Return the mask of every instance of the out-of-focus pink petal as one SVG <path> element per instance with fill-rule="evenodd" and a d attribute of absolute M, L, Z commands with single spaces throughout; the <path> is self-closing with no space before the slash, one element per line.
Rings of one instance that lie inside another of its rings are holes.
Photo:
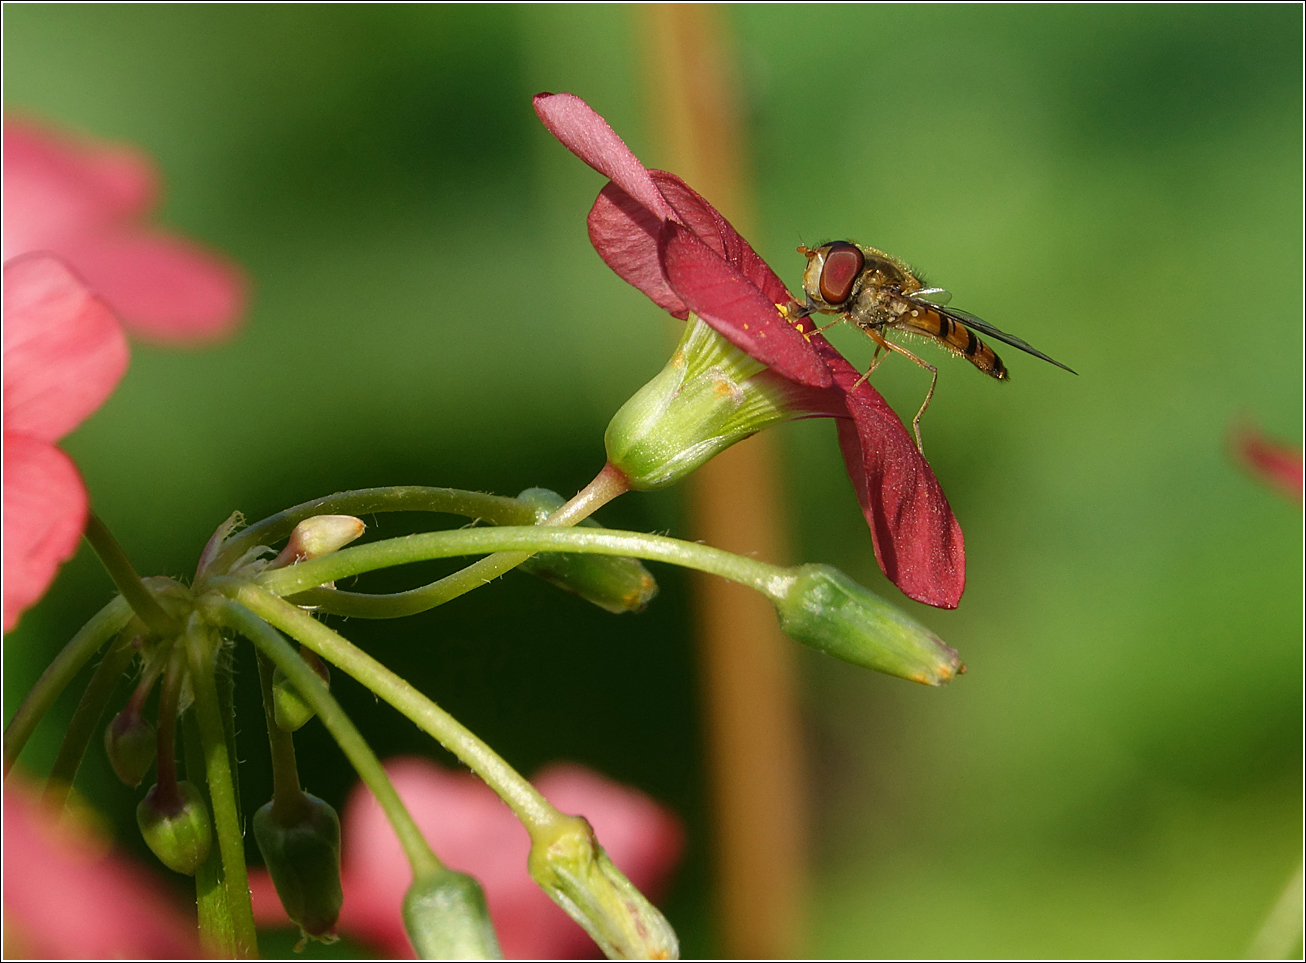
<path fill-rule="evenodd" d="M 451 772 L 423 758 L 398 758 L 385 763 L 393 783 L 436 853 L 449 867 L 472 874 L 481 882 L 504 953 L 508 958 L 591 958 L 599 952 L 584 931 L 543 893 L 528 875 L 529 836 L 500 799 L 473 774 Z M 562 809 L 588 817 L 611 858 L 641 889 L 661 886 L 678 858 L 683 837 L 676 818 L 648 797 L 575 765 L 559 765 L 544 770 L 537 781 L 543 793 Z M 378 804 L 361 783 L 351 794 L 343 815 L 342 883 L 345 899 L 337 930 L 343 934 L 370 943 L 394 958 L 413 958 L 402 923 L 399 906 L 412 877 L 406 859 Z M 259 922 L 284 921 L 270 886 L 257 877 L 252 885 Z"/>
<path fill-rule="evenodd" d="M 106 855 L 104 845 L 80 838 L 42 812 L 36 800 L 12 785 L 12 778 L 5 783 L 3 864 L 6 956 L 37 958 L 92 959 L 162 958 L 185 959 L 201 957 L 193 918 L 189 920 L 147 874 L 114 855 Z"/>
<path fill-rule="evenodd" d="M 1233 429 L 1232 442 L 1237 455 L 1251 473 L 1299 504 L 1303 498 L 1303 452 L 1300 446 L 1286 443 L 1268 436 L 1253 428 L 1244 426 Z"/>
<path fill-rule="evenodd" d="M 170 343 L 216 341 L 230 334 L 235 329 L 245 306 L 245 281 L 241 272 L 226 259 L 167 231 L 134 228 L 107 230 L 66 243 L 62 251 L 77 267 L 90 286 L 116 310 L 135 334 L 147 340 Z"/>
<path fill-rule="evenodd" d="M 608 266 L 620 277 L 635 287 L 672 315 L 683 320 L 688 317 L 688 309 L 667 283 L 658 258 L 658 240 L 664 223 L 613 183 L 608 183 L 600 193 L 591 210 L 587 220 L 589 235 L 593 246 Z"/>
<path fill-rule="evenodd" d="M 82 480 L 70 458 L 48 442 L 5 431 L 3 438 L 4 473 L 3 496 L 3 632 L 11 631 L 23 612 L 44 594 L 60 565 L 74 554 L 86 521 L 87 497 Z"/>
<path fill-rule="evenodd" d="M 712 249 L 720 254 L 747 279 L 759 288 L 772 303 L 784 304 L 793 300 L 785 285 L 770 267 L 719 211 L 675 175 L 664 171 L 652 170 L 650 174 L 664 196 L 676 212 L 676 219 Z"/>
<path fill-rule="evenodd" d="M 828 386 L 832 380 L 829 368 L 808 339 L 784 318 L 773 302 L 735 267 L 713 251 L 687 228 L 671 221 L 664 230 L 660 248 L 663 269 L 673 289 L 702 320 L 753 357 L 799 383 L 820 387 Z"/>
<path fill-rule="evenodd" d="M 820 336 L 812 339 L 827 361 L 838 387 L 844 390 L 850 420 L 837 421 L 839 439 L 846 467 L 872 534 L 876 558 L 887 577 L 910 598 L 937 607 L 956 608 L 966 583 L 963 533 L 935 476 L 904 425 L 880 394 L 864 380 L 852 390 L 862 375 Z"/>
<path fill-rule="evenodd" d="M 57 441 L 101 405 L 119 381 L 128 363 L 128 345 L 114 316 L 61 261 L 49 255 L 37 254 L 18 258 L 4 264 L 3 323 L 3 408 L 5 433 L 16 432 L 47 441 Z"/>
<path fill-rule="evenodd" d="M 568 93 L 540 93 L 534 99 L 535 110 L 547 129 L 573 153 L 591 167 L 606 176 L 658 220 L 665 221 L 672 215 L 670 207 L 655 185 L 646 168 L 600 115 L 579 97 Z"/>
<path fill-rule="evenodd" d="M 116 145 L 106 146 L 57 134 L 30 120 L 7 117 L 4 123 L 3 146 L 5 201 L 3 215 L 3 259 L 37 249 L 58 249 L 65 240 L 87 230 L 147 209 L 153 202 L 157 191 L 157 176 L 150 160 L 136 149 Z"/>

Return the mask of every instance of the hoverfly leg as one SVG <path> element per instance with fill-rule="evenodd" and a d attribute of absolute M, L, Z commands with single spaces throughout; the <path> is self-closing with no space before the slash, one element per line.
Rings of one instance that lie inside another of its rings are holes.
<path fill-rule="evenodd" d="M 889 341 L 881 336 L 875 329 L 867 327 L 866 332 L 877 344 L 880 348 L 900 354 L 931 372 L 932 378 L 930 387 L 921 406 L 912 422 L 917 449 L 923 455 L 923 447 L 919 427 L 919 423 L 930 403 L 936 386 L 938 373 L 937 368 L 920 358 L 901 346 Z"/>

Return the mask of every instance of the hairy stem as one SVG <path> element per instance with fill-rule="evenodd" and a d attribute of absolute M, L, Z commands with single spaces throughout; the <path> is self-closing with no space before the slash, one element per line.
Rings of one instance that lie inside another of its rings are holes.
<path fill-rule="evenodd" d="M 142 581 L 123 549 L 104 524 L 94 513 L 89 513 L 85 536 L 121 593 L 139 617 L 155 634 L 165 637 L 178 634 L 182 627 L 174 618 L 165 611 Z"/>

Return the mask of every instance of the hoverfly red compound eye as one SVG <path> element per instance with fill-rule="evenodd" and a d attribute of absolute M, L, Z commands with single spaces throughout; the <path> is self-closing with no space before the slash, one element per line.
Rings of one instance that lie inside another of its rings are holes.
<path fill-rule="evenodd" d="M 846 242 L 836 242 L 828 246 L 820 276 L 819 285 L 821 297 L 830 305 L 841 305 L 849 299 L 858 276 L 864 267 L 864 256 L 856 246 Z"/>

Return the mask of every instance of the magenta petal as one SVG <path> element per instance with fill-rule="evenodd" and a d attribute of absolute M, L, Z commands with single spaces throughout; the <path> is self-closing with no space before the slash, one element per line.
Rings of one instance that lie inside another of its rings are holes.
<path fill-rule="evenodd" d="M 606 264 L 617 274 L 674 316 L 684 320 L 689 310 L 667 283 L 659 261 L 657 243 L 663 223 L 615 184 L 610 183 L 599 193 L 587 220 L 591 242 Z"/>
<path fill-rule="evenodd" d="M 118 323 L 110 312 L 57 257 L 36 253 L 12 260 L 4 265 L 3 402 L 4 428 L 53 443 L 67 433 L 103 403 L 121 378 L 128 361 L 128 347 Z"/>
<path fill-rule="evenodd" d="M 241 273 L 226 260 L 178 236 L 162 231 L 136 227 L 88 236 L 63 250 L 93 288 L 118 312 L 131 333 L 151 341 L 171 343 L 215 341 L 229 335 L 237 325 L 245 303 L 245 282 Z"/>
<path fill-rule="evenodd" d="M 540 93 L 534 99 L 535 110 L 547 129 L 573 153 L 587 164 L 606 176 L 660 221 L 672 216 L 671 209 L 654 184 L 646 168 L 600 115 L 579 97 L 568 93 Z"/>
<path fill-rule="evenodd" d="M 872 534 L 876 558 L 886 576 L 908 596 L 923 603 L 943 608 L 956 608 L 965 587 L 964 535 L 936 478 L 894 410 L 865 380 L 844 398 L 852 420 L 838 420 L 837 427 L 846 467 Z M 816 339 L 838 385 L 846 391 L 862 376 L 822 339 Z"/>
<path fill-rule="evenodd" d="M 830 371 L 813 346 L 794 326 L 787 322 L 775 305 L 761 290 L 683 226 L 670 221 L 664 230 L 661 247 L 663 269 L 672 287 L 690 309 L 704 321 L 737 346 L 791 380 L 817 387 L 828 386 L 832 381 Z"/>
<path fill-rule="evenodd" d="M 47 442 L 5 430 L 3 446 L 4 468 L 3 501 L 3 632 L 8 632 L 16 625 L 21 614 L 44 594 L 60 565 L 74 554 L 86 520 L 87 498 L 84 485 L 69 456 Z"/>
<path fill-rule="evenodd" d="M 709 247 L 723 256 L 774 303 L 787 303 L 793 300 L 785 285 L 770 267 L 719 211 L 675 175 L 664 171 L 653 169 L 650 173 L 662 194 L 675 210 L 676 218 Z"/>

